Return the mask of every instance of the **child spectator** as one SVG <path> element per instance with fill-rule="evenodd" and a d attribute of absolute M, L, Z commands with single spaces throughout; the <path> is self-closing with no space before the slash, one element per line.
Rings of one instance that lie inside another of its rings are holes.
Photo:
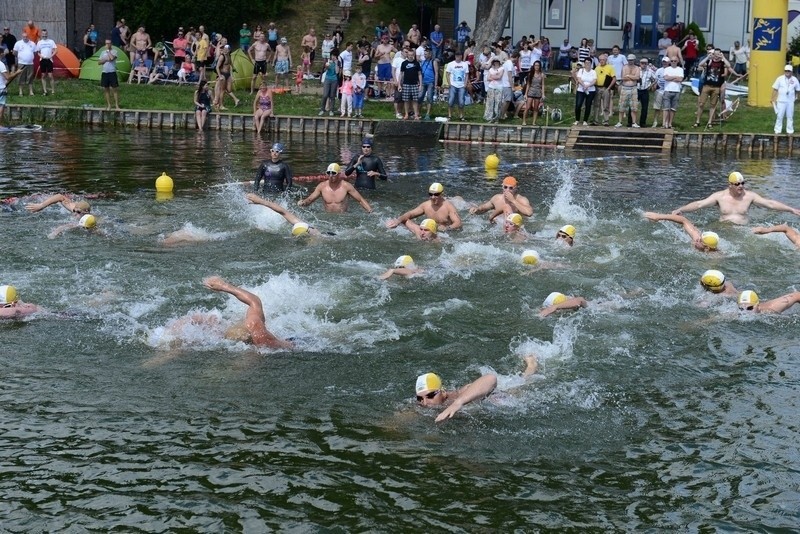
<path fill-rule="evenodd" d="M 304 72 L 304 68 L 301 64 L 297 67 L 295 83 L 296 82 L 295 90 L 296 94 L 302 94 L 302 84 L 305 77 Z"/>
<path fill-rule="evenodd" d="M 352 117 L 353 107 L 353 85 L 350 71 L 344 71 L 342 85 L 340 89 L 341 97 L 341 117 L 344 117 L 346 112 L 348 117 Z"/>
<path fill-rule="evenodd" d="M 302 70 L 300 71 L 304 73 L 303 77 L 307 78 L 311 78 L 311 48 L 308 46 L 304 46 L 301 55 Z"/>
<path fill-rule="evenodd" d="M 365 98 L 367 80 L 366 76 L 363 72 L 362 65 L 358 63 L 355 67 L 355 72 L 352 77 L 353 95 L 353 111 L 355 117 L 362 117 L 363 106 Z"/>

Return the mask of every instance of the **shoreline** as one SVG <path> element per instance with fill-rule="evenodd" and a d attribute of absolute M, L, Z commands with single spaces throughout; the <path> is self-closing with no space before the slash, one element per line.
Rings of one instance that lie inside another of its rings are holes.
<path fill-rule="evenodd" d="M 266 133 L 290 133 L 294 135 L 346 135 L 357 136 L 374 135 L 377 129 L 384 135 L 391 131 L 398 135 L 419 135 L 419 127 L 423 127 L 430 136 L 445 144 L 463 144 L 563 149 L 573 126 L 530 126 L 465 122 L 422 122 L 380 119 L 281 115 L 274 117 L 265 127 Z M 195 130 L 194 111 L 172 111 L 123 109 L 119 111 L 93 107 L 69 107 L 14 104 L 6 106 L 8 121 L 17 124 L 65 124 L 135 128 L 178 129 Z M 765 157 L 791 156 L 800 151 L 800 139 L 788 134 L 731 133 L 719 130 L 715 131 L 674 131 L 670 153 L 682 150 Z M 207 130 L 253 132 L 253 118 L 251 114 L 231 113 L 212 113 L 207 120 Z M 628 128 L 620 129 L 598 126 L 592 131 L 631 132 Z M 643 128 L 639 132 L 664 132 L 664 130 Z M 383 123 L 391 123 L 391 128 L 377 128 Z"/>

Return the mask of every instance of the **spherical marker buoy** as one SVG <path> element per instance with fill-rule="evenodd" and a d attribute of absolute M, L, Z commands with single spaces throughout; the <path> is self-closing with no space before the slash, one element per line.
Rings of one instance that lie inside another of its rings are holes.
<path fill-rule="evenodd" d="M 489 180 L 496 180 L 498 176 L 498 171 L 495 169 L 489 169 L 487 168 L 485 172 L 486 172 L 486 179 Z"/>
<path fill-rule="evenodd" d="M 174 185 L 173 179 L 164 172 L 162 172 L 162 175 L 157 178 L 155 182 L 156 191 L 160 193 L 172 193 Z"/>
<path fill-rule="evenodd" d="M 485 166 L 487 170 L 497 170 L 499 165 L 500 161 L 496 154 L 491 154 L 486 157 L 485 162 Z"/>

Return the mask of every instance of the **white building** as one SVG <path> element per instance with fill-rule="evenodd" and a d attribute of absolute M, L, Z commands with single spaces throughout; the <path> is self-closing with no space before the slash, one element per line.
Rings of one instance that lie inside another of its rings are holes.
<path fill-rule="evenodd" d="M 577 45 L 583 37 L 594 39 L 596 48 L 609 49 L 615 44 L 623 45 L 623 29 L 626 22 L 631 22 L 633 29 L 629 46 L 638 49 L 656 49 L 660 33 L 675 22 L 687 25 L 694 21 L 703 32 L 706 42 L 711 42 L 726 51 L 737 41 L 744 42 L 750 38 L 750 14 L 753 0 L 512 0 L 511 15 L 502 35 L 511 35 L 516 42 L 522 35 L 548 36 L 552 45 L 558 46 L 567 37 L 573 45 Z M 465 19 L 474 30 L 477 0 L 456 0 L 456 23 Z M 791 40 L 800 30 L 800 0 L 789 0 L 789 26 L 786 41 Z"/>

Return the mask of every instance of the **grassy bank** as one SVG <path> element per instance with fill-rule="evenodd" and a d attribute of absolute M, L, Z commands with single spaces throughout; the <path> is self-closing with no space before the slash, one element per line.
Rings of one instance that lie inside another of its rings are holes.
<path fill-rule="evenodd" d="M 57 80 L 55 95 L 42 96 L 40 83 L 37 79 L 36 95 L 19 97 L 16 82 L 9 87 L 8 104 L 49 105 L 70 108 L 80 108 L 84 106 L 105 107 L 105 100 L 98 82 L 79 80 Z M 183 111 L 192 110 L 194 86 L 164 86 L 130 85 L 124 82 L 120 87 L 120 106 L 126 109 Z M 734 133 L 772 133 L 774 121 L 773 108 L 749 108 L 743 98 L 737 112 L 722 125 L 716 125 L 713 130 Z M 318 94 L 278 94 L 275 99 L 275 109 L 277 115 L 316 116 L 319 110 L 320 98 Z M 570 126 L 574 120 L 574 96 L 569 94 L 557 95 L 552 94 L 552 88 L 565 80 L 554 75 L 548 79 L 547 106 L 563 110 L 563 121 L 553 125 Z M 674 125 L 676 130 L 693 132 L 694 115 L 697 97 L 688 92 L 682 95 Z M 394 107 L 390 102 L 370 101 L 365 104 L 364 114 L 366 119 L 395 119 Z M 235 109 L 231 100 L 227 98 L 226 103 L 230 113 L 248 114 L 252 112 L 253 96 L 244 91 L 236 91 L 237 96 L 241 99 L 241 105 Z M 483 123 L 483 105 L 469 105 L 465 111 L 467 121 Z M 445 103 L 435 103 L 431 116 L 447 116 L 447 107 Z M 319 86 L 319 81 L 309 80 L 305 82 L 307 92 L 315 91 Z M 521 120 L 516 119 L 504 122 L 511 126 L 521 124 Z M 707 121 L 707 111 L 701 120 L 700 131 Z M 655 112 L 650 108 L 648 122 L 652 123 Z M 616 123 L 616 117 L 612 117 L 611 124 Z M 544 124 L 541 118 L 539 124 Z"/>

